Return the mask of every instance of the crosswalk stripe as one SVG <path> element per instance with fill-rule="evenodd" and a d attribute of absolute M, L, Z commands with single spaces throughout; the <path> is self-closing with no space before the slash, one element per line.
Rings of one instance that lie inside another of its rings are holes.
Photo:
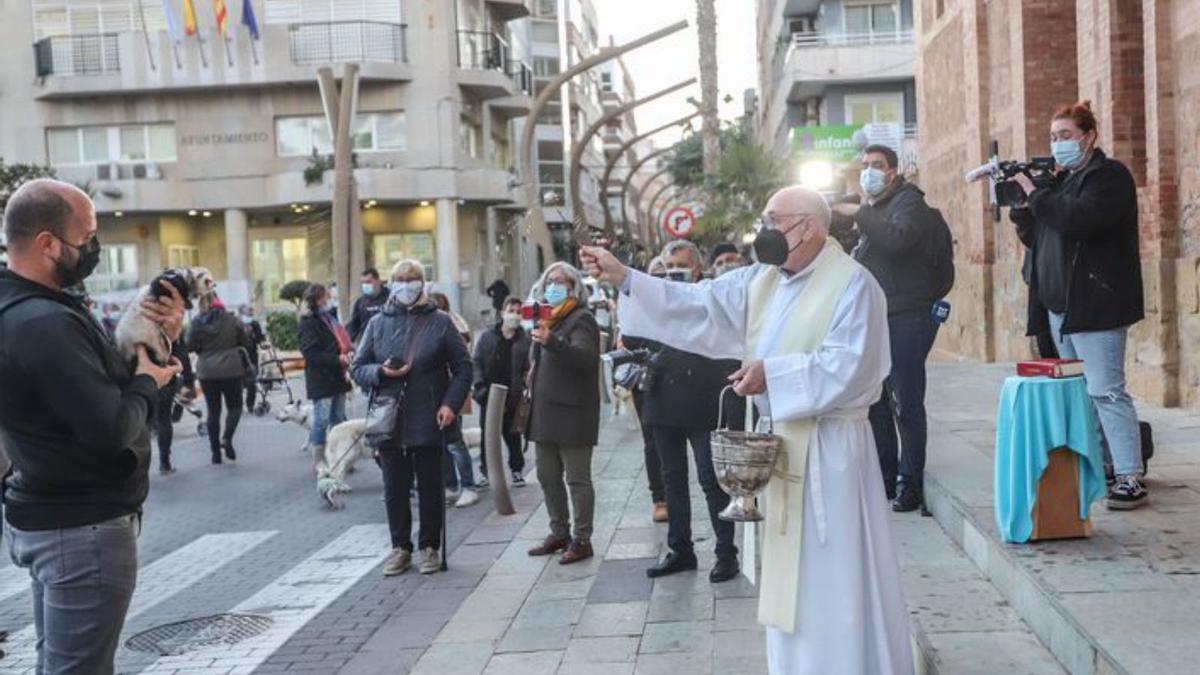
<path fill-rule="evenodd" d="M 127 614 L 127 622 L 142 613 L 160 604 L 254 548 L 275 534 L 274 530 L 230 533 L 208 534 L 168 554 L 139 570 L 136 589 Z M 4 648 L 8 653 L 0 663 L 0 671 L 7 673 L 21 673 L 32 672 L 36 666 L 36 628 L 30 624 L 11 637 Z"/>
<path fill-rule="evenodd" d="M 233 645 L 216 645 L 179 655 L 162 657 L 143 671 L 143 675 L 183 672 L 219 672 L 233 674 L 249 674 L 281 647 L 300 629 L 379 564 L 387 551 L 388 531 L 384 524 L 354 526 L 230 611 L 234 613 L 266 616 L 273 620 L 272 626 L 257 636 Z"/>

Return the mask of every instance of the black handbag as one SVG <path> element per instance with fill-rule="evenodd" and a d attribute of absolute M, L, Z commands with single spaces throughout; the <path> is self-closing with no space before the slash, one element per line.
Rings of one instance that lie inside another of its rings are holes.
<path fill-rule="evenodd" d="M 403 404 L 403 394 L 381 394 L 373 392 L 369 400 L 365 419 L 363 439 L 368 446 L 377 449 L 384 445 L 390 444 L 395 440 L 400 421 L 401 408 Z"/>

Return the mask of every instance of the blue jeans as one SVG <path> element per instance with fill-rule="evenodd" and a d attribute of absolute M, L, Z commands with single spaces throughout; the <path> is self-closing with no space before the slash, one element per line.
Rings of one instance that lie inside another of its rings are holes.
<path fill-rule="evenodd" d="M 880 400 L 870 407 L 869 416 L 877 449 L 886 492 L 890 495 L 895 494 L 897 479 L 912 488 L 923 489 L 923 475 L 926 458 L 927 432 L 927 419 L 925 405 L 926 383 L 926 360 L 936 338 L 938 324 L 932 319 L 932 306 L 889 314 L 888 320 L 892 365 Z"/>
<path fill-rule="evenodd" d="M 456 490 L 460 487 L 470 489 L 475 487 L 471 458 L 469 450 L 465 443 L 459 442 L 446 444 L 445 451 L 446 455 L 443 464 L 443 471 L 446 489 Z"/>
<path fill-rule="evenodd" d="M 313 400 L 313 419 L 308 443 L 312 446 L 322 446 L 326 444 L 328 430 L 346 420 L 346 403 L 345 394 Z"/>
<path fill-rule="evenodd" d="M 1106 454 L 1111 457 L 1115 475 L 1143 474 L 1143 468 L 1137 416 L 1133 401 L 1127 391 L 1124 369 L 1128 328 L 1062 335 L 1063 315 L 1049 314 L 1051 329 L 1061 359 L 1083 359 L 1086 385 L 1097 412 Z"/>
<path fill-rule="evenodd" d="M 30 571 L 38 663 L 37 672 L 42 675 L 63 675 L 81 673 L 112 675 L 114 656 L 137 579 L 137 516 L 133 514 L 88 526 L 42 531 L 23 531 L 6 525 L 5 536 L 13 563 Z"/>

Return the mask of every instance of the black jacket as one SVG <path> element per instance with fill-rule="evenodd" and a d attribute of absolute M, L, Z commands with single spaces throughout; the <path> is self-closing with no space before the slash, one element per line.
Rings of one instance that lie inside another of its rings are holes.
<path fill-rule="evenodd" d="M 714 430 L 718 424 L 718 403 L 721 392 L 729 383 L 727 377 L 741 366 L 737 361 L 710 359 L 650 341 L 632 337 L 624 337 L 625 346 L 632 348 L 644 347 L 651 350 L 652 355 L 647 364 L 647 372 L 642 381 L 643 399 L 641 419 L 645 424 L 697 430 Z M 744 407 L 740 397 L 731 392 L 727 396 L 725 410 L 725 423 L 736 422 L 737 429 L 743 425 Z"/>
<path fill-rule="evenodd" d="M 379 313 L 389 299 L 390 293 L 386 286 L 373 296 L 364 295 L 359 297 L 355 302 L 352 309 L 351 320 L 346 326 L 348 332 L 353 342 L 357 343 L 370 320 Z"/>
<path fill-rule="evenodd" d="M 491 384 L 499 382 L 504 368 L 497 360 L 500 351 L 499 347 L 505 339 L 498 324 L 481 334 L 476 344 L 473 356 L 474 376 L 473 397 L 477 403 L 485 404 Z M 517 328 L 512 339 L 508 363 L 509 383 L 500 382 L 509 386 L 505 407 L 514 407 L 523 394 L 525 374 L 528 368 L 531 341 L 527 333 L 521 328 Z"/>
<path fill-rule="evenodd" d="M 1038 189 L 1030 195 L 1028 209 L 1012 209 L 1010 214 L 1021 240 L 1033 253 L 1035 261 L 1030 273 L 1029 292 L 1034 299 L 1040 297 L 1037 250 L 1052 238 L 1061 246 L 1067 271 L 1066 307 L 1063 334 L 1108 330 L 1132 325 L 1144 318 L 1144 302 L 1139 243 L 1137 195 L 1134 178 L 1126 166 L 1097 150 L 1087 165 L 1052 187 Z M 1044 313 L 1035 312 L 1031 301 L 1028 334 L 1035 335 L 1047 330 L 1047 319 Z"/>
<path fill-rule="evenodd" d="M 933 240 L 931 233 L 931 210 L 925 201 L 923 192 L 916 186 L 902 179 L 896 179 L 902 182 L 885 197 L 873 205 L 863 203 L 855 217 L 860 233 L 860 240 L 852 256 L 870 271 L 885 292 L 889 314 L 916 309 L 927 309 L 940 298 L 931 297 L 929 276 L 934 272 L 929 262 Z"/>
<path fill-rule="evenodd" d="M 214 308 L 194 319 L 189 327 L 186 340 L 188 350 L 197 353 L 196 375 L 199 380 L 237 379 L 245 377 L 249 366 L 250 337 L 239 319 L 224 309 Z"/>
<path fill-rule="evenodd" d="M 298 329 L 300 350 L 305 360 L 305 377 L 306 397 L 310 400 L 329 398 L 348 392 L 351 388 L 340 360 L 340 351 L 335 334 L 319 315 L 309 312 L 301 316 Z"/>
<path fill-rule="evenodd" d="M 535 345 L 532 357 L 535 361 L 532 391 L 532 407 L 527 436 L 531 441 L 573 447 L 591 447 L 597 444 L 600 417 L 599 365 L 600 332 L 593 315 L 582 307 L 575 309 L 554 328 L 549 342 L 543 347 Z"/>
<path fill-rule="evenodd" d="M 471 388 L 472 368 L 466 345 L 449 316 L 428 302 L 407 310 L 390 302 L 367 326 L 361 337 L 352 367 L 353 380 L 361 387 L 389 394 L 403 393 L 404 403 L 401 419 L 401 445 L 405 447 L 441 447 L 443 441 L 452 442 L 462 437 L 457 423 L 443 435 L 436 422 L 437 410 L 444 405 L 457 412 L 462 409 Z M 412 366 L 411 372 L 403 379 L 383 378 L 381 365 L 390 357 L 395 357 Z"/>
<path fill-rule="evenodd" d="M 158 389 L 151 377 L 136 375 L 80 300 L 51 290 L 6 270 L 0 272 L 0 307 L 11 305 L 0 316 L 0 442 L 13 465 L 4 481 L 3 496 L 7 521 L 22 530 L 45 530 L 93 524 L 139 511 L 148 491 L 147 471 L 150 458 L 149 424 L 153 418 Z"/>

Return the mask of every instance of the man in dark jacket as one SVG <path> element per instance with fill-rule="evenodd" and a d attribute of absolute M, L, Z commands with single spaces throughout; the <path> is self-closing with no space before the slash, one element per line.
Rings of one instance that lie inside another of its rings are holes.
<path fill-rule="evenodd" d="M 101 259 L 95 214 L 90 198 L 72 185 L 40 178 L 19 187 L 8 203 L 3 219 L 11 266 L 0 274 L 0 441 L 12 464 L 3 486 L 7 549 L 17 565 L 31 570 L 40 674 L 87 673 L 112 674 L 114 655 L 136 581 L 138 520 L 147 491 L 150 456 L 150 426 L 159 389 L 181 371 L 178 363 L 161 369 L 140 348 L 135 365 L 121 355 L 79 298 L 63 291 L 87 278 Z M 167 284 L 169 300 L 142 303 L 170 339 L 177 339 L 182 327 L 183 299 Z"/>
<path fill-rule="evenodd" d="M 932 265 L 922 262 L 932 258 L 931 211 L 921 190 L 898 174 L 898 157 L 891 148 L 873 144 L 865 149 L 860 183 L 863 193 L 863 204 L 836 204 L 833 212 L 855 219 L 861 237 L 852 255 L 874 275 L 887 296 L 892 368 L 881 399 L 869 412 L 887 494 L 893 501 L 893 511 L 904 512 L 916 510 L 923 502 L 923 480 L 927 435 L 925 400 L 926 379 L 925 366 L 939 327 L 933 316 L 933 304 L 942 298 L 933 297 Z"/>
<path fill-rule="evenodd" d="M 690 442 L 715 537 L 716 562 L 709 574 L 710 581 L 716 583 L 732 579 L 739 573 L 738 550 L 733 542 L 735 531 L 734 523 L 720 519 L 718 515 L 729 503 L 730 498 L 720 487 L 713 467 L 710 433 L 717 427 L 718 403 L 722 391 L 728 383 L 727 376 L 738 369 L 740 364 L 720 362 L 664 346 L 649 361 L 644 383 L 644 419 L 652 426 L 655 446 L 660 459 L 666 495 L 668 519 L 668 551 L 664 558 L 645 572 L 652 578 L 697 569 L 698 563 L 692 539 L 687 447 Z M 703 260 L 697 246 L 685 240 L 678 240 L 666 245 L 661 257 L 666 266 L 668 279 L 693 284 L 701 279 Z"/>
<path fill-rule="evenodd" d="M 389 294 L 382 282 L 378 271 L 374 268 L 369 268 L 363 272 L 360 279 L 362 295 L 356 300 L 352 310 L 352 316 L 347 328 L 352 341 L 357 343 L 371 318 L 378 314 L 388 300 Z"/>
<path fill-rule="evenodd" d="M 182 365 L 182 373 L 180 377 L 173 378 L 168 384 L 159 390 L 155 421 L 155 430 L 159 452 L 159 475 L 170 475 L 175 473 L 171 460 L 174 418 L 173 414 L 176 393 L 193 391 L 195 376 L 183 341 L 175 341 L 172 345 L 172 356 Z"/>
<path fill-rule="evenodd" d="M 481 428 L 486 428 L 487 400 L 491 385 L 498 384 L 508 387 L 508 391 L 501 430 L 509 454 L 508 463 L 514 486 L 525 486 L 523 474 L 525 463 L 520 432 L 513 431 L 513 417 L 518 404 L 524 394 L 524 380 L 529 361 L 530 339 L 521 326 L 521 301 L 517 298 L 508 298 L 501 310 L 501 318 L 493 328 L 481 334 L 473 354 L 474 370 L 473 398 L 480 407 L 479 419 Z M 486 481 L 486 447 L 482 447 L 480 467 Z"/>

